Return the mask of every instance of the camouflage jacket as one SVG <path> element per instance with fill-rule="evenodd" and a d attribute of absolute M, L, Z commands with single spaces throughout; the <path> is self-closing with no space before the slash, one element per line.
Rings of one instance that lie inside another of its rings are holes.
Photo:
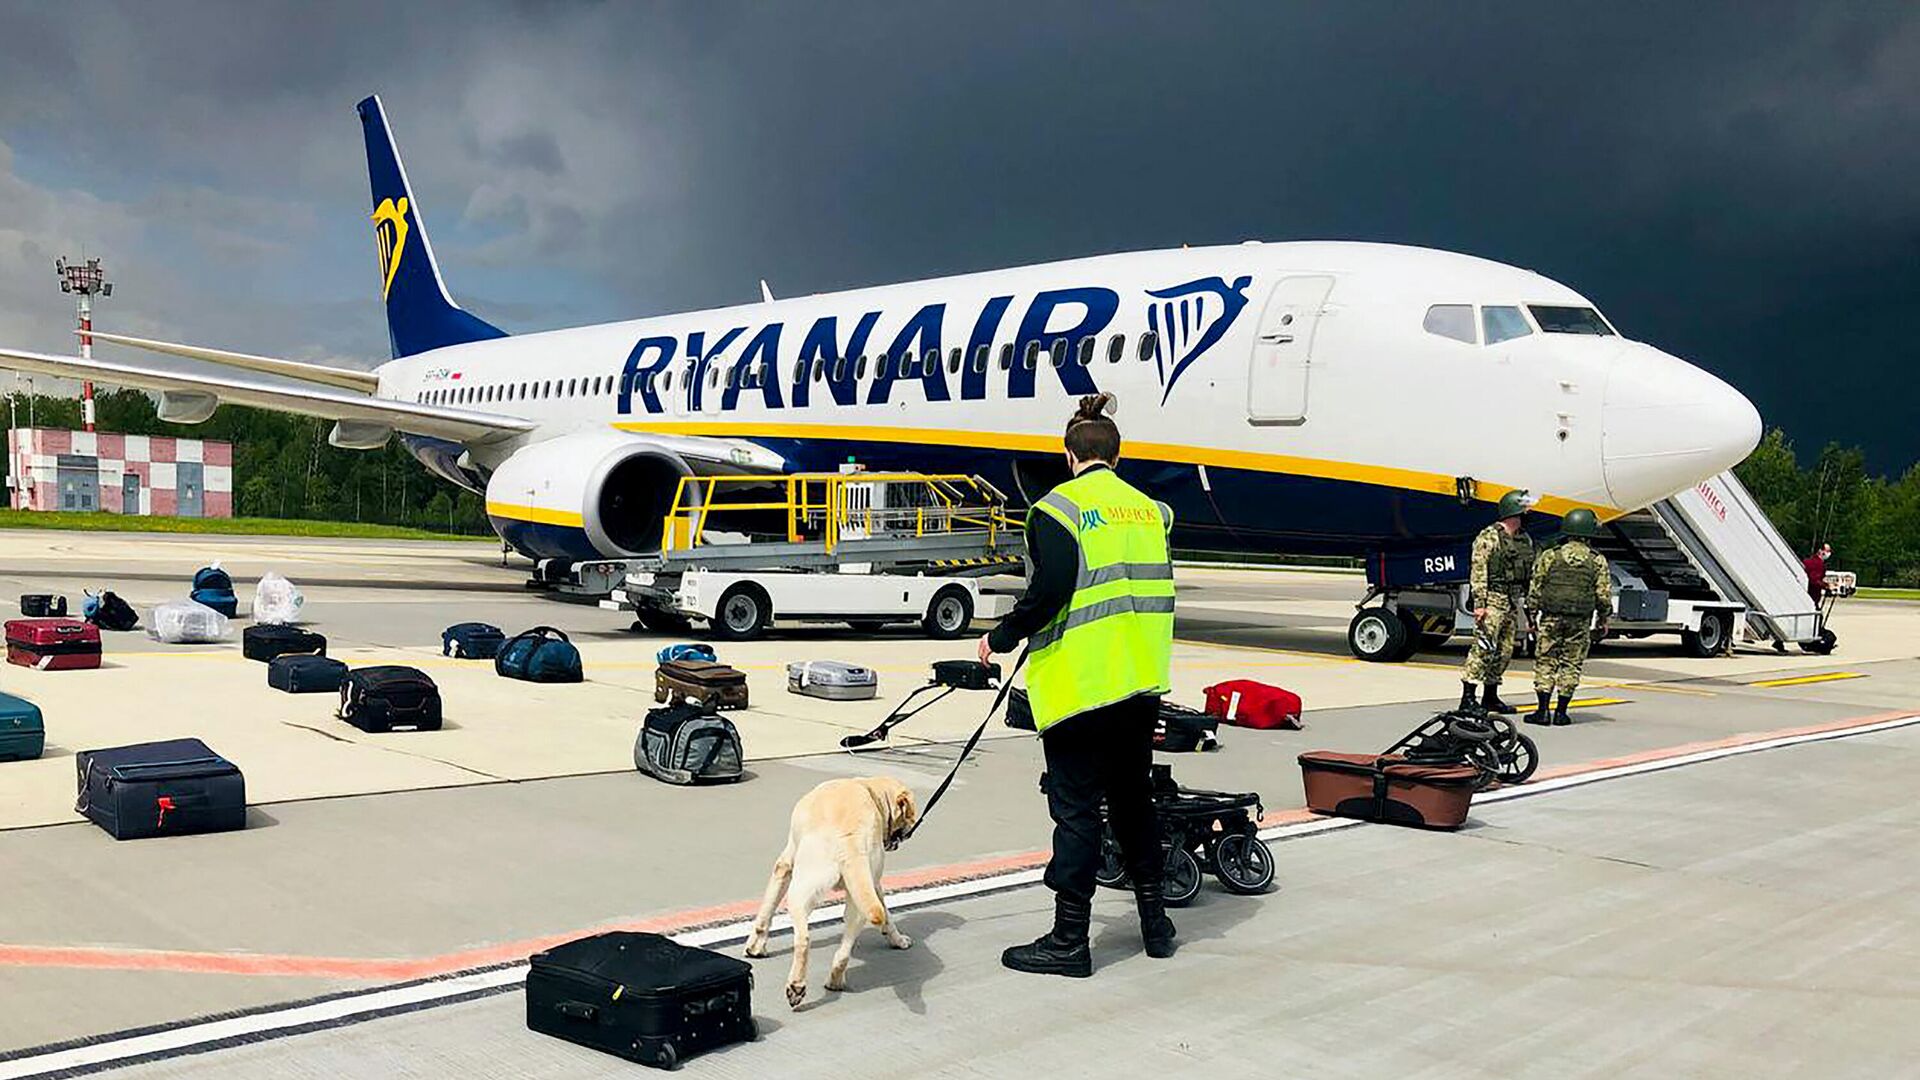
<path fill-rule="evenodd" d="M 1529 608 L 1548 614 L 1585 618 L 1598 611 L 1605 617 L 1611 615 L 1610 577 L 1606 557 L 1593 550 L 1583 539 L 1569 538 L 1543 552 L 1533 564 L 1529 594 Z"/>
<path fill-rule="evenodd" d="M 1534 559 L 1532 541 L 1523 533 L 1510 537 L 1497 522 L 1482 530 L 1473 543 L 1471 563 L 1471 595 L 1474 606 L 1484 606 L 1489 595 L 1500 595 L 1517 602 L 1526 596 Z"/>

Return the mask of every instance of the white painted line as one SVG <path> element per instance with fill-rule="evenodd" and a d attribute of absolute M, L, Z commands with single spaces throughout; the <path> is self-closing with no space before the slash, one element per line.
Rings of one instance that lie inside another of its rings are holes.
<path fill-rule="evenodd" d="M 150 1059 L 198 1053 L 304 1031 L 341 1026 L 478 995 L 507 992 L 525 980 L 526 962 L 397 987 L 378 989 L 238 1017 L 184 1022 L 179 1026 L 0 1062 L 0 1080 L 22 1080 L 54 1073 L 92 1072 Z M 1863 726 L 1805 733 L 1602 769 L 1476 795 L 1475 802 L 1484 804 L 1542 795 L 1589 784 L 1806 743 L 1839 739 L 1920 724 L 1920 713 Z M 890 909 L 903 910 L 1039 884 L 1044 871 L 1032 868 L 968 880 L 900 890 L 886 895 Z M 1267 840 L 1290 840 L 1367 825 L 1352 819 L 1325 818 L 1286 824 L 1260 831 Z M 752 920 L 738 920 L 672 935 L 684 945 L 706 947 L 745 940 Z M 816 926 L 840 921 L 844 905 L 816 908 L 809 921 Z M 792 928 L 784 913 L 772 924 L 776 934 Z"/>

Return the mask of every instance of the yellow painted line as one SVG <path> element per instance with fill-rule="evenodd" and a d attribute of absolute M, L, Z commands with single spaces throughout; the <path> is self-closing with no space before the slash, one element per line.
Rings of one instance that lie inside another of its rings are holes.
<path fill-rule="evenodd" d="M 1867 677 L 1865 673 L 1851 672 L 1834 672 L 1821 674 L 1759 681 L 1743 685 L 1754 687 L 1769 688 L 1793 686 L 1853 679 Z"/>
<path fill-rule="evenodd" d="M 654 421 L 614 423 L 618 430 L 650 434 L 754 438 L 826 439 L 1049 453 L 1060 453 L 1060 436 L 986 431 L 814 423 L 779 423 L 736 421 Z M 1402 468 L 1267 453 L 1128 440 L 1125 452 L 1131 458 L 1348 481 L 1453 497 L 1456 493 L 1456 477 Z M 1562 515 L 1575 507 L 1589 508 L 1606 520 L 1625 512 L 1610 506 L 1544 494 L 1535 505 L 1542 512 Z M 1515 489 L 1488 481 L 1477 484 L 1477 497 L 1490 502 Z"/>
<path fill-rule="evenodd" d="M 1665 693 L 1699 697 L 1710 697 L 1717 696 L 1716 692 L 1655 683 L 1625 683 L 1623 684 L 1604 684 L 1608 688 Z"/>
<path fill-rule="evenodd" d="M 1630 703 L 1629 699 L 1613 698 L 1603 698 L 1574 699 L 1568 702 L 1568 708 L 1597 707 Z"/>
<path fill-rule="evenodd" d="M 580 513 L 530 506 L 489 501 L 485 504 L 488 515 L 530 522 L 579 528 L 584 526 L 583 517 Z"/>

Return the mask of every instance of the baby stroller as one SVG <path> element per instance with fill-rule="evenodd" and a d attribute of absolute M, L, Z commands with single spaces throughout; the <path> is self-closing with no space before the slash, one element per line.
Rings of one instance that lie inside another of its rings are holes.
<path fill-rule="evenodd" d="M 1227 793 L 1179 787 L 1172 779 L 1169 765 L 1152 765 L 1155 808 L 1165 850 L 1164 893 L 1168 906 L 1185 906 L 1201 889 L 1203 871 L 1212 873 L 1229 892 L 1248 896 L 1265 891 L 1276 877 L 1271 848 L 1257 835 L 1263 810 L 1258 793 Z M 1102 840 L 1102 865 L 1096 873 L 1096 883 L 1109 888 L 1131 888 L 1121 849 L 1109 823 L 1104 825 Z"/>
<path fill-rule="evenodd" d="M 1539 764 L 1537 745 L 1529 736 L 1520 733 L 1509 718 L 1477 711 L 1438 713 L 1387 748 L 1383 753 L 1403 755 L 1410 763 L 1432 765 L 1469 764 L 1480 772 L 1474 790 L 1481 790 L 1497 782 L 1504 785 L 1522 784 L 1534 774 Z"/>

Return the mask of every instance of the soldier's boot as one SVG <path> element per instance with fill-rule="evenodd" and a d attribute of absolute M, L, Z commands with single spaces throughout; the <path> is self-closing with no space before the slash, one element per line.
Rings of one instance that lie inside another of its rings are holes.
<path fill-rule="evenodd" d="M 1498 682 L 1484 684 L 1482 702 L 1482 707 L 1486 712 L 1507 715 L 1511 715 L 1519 712 L 1517 708 L 1501 700 L 1498 695 Z"/>
<path fill-rule="evenodd" d="M 1053 929 L 1030 944 L 1007 948 L 1002 955 L 1003 966 L 1019 972 L 1085 978 L 1092 974 L 1089 943 L 1091 901 L 1055 894 L 1056 911 Z"/>
<path fill-rule="evenodd" d="M 1572 723 L 1568 710 L 1571 694 L 1563 694 L 1558 697 L 1552 721 L 1553 726 L 1566 726 Z"/>
<path fill-rule="evenodd" d="M 1477 699 L 1477 688 L 1472 682 L 1463 682 L 1462 696 L 1457 710 L 1461 712 L 1469 712 L 1476 711 L 1479 707 Z"/>
<path fill-rule="evenodd" d="M 1553 696 L 1551 690 L 1536 690 L 1537 701 L 1537 708 L 1523 719 L 1525 723 L 1539 725 L 1547 725 L 1550 721 L 1550 707 Z"/>
<path fill-rule="evenodd" d="M 1175 951 L 1175 925 L 1166 913 L 1162 882 L 1136 884 L 1135 891 L 1144 949 L 1148 957 L 1159 959 L 1172 957 Z"/>

